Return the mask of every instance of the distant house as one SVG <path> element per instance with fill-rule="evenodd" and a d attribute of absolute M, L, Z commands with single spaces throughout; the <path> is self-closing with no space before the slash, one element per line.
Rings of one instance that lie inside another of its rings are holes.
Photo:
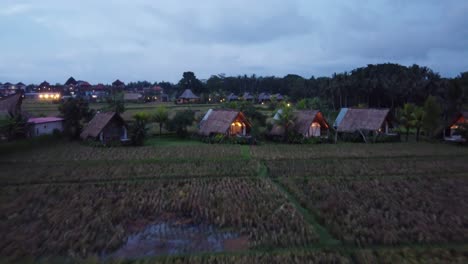
<path fill-rule="evenodd" d="M 238 101 L 239 97 L 238 99 L 238 96 L 233 93 L 231 93 L 231 94 L 227 96 L 227 101 L 229 102 L 234 101 Z"/>
<path fill-rule="evenodd" d="M 458 132 L 458 130 L 461 124 L 468 124 L 468 111 L 464 111 L 456 114 L 454 118 L 446 128 L 444 131 L 444 140 L 446 141 L 461 142 L 466 142 L 467 139 L 463 138 L 462 137 Z"/>
<path fill-rule="evenodd" d="M 3 117 L 9 117 L 16 116 L 20 114 L 21 114 L 21 107 L 23 98 L 22 93 L 16 93 L 16 94 L 1 98 L 0 99 L 0 116 Z"/>
<path fill-rule="evenodd" d="M 200 101 L 200 97 L 196 96 L 190 89 L 186 89 L 182 94 L 183 95 L 179 96 L 176 103 L 178 104 L 195 103 L 199 102 Z"/>
<path fill-rule="evenodd" d="M 126 101 L 135 102 L 139 102 L 143 100 L 144 98 L 142 94 L 140 93 L 124 93 L 124 100 Z"/>
<path fill-rule="evenodd" d="M 112 83 L 112 90 L 115 91 L 123 91 L 125 88 L 125 83 L 121 81 L 118 79 Z"/>
<path fill-rule="evenodd" d="M 328 137 L 330 126 L 324 117 L 322 113 L 318 110 L 305 110 L 301 111 L 294 111 L 294 123 L 292 127 L 293 131 L 304 136 L 305 138 L 316 137 Z M 270 132 L 271 136 L 281 137 L 285 134 L 284 127 L 275 124 Z M 278 112 L 273 119 L 279 119 Z"/>
<path fill-rule="evenodd" d="M 391 130 L 394 128 L 393 123 L 393 118 L 390 114 L 390 109 L 368 109 L 346 108 L 342 108 L 339 113 L 334 125 L 338 133 L 360 133 L 366 143 L 367 139 L 366 135 L 376 135 L 381 134 L 394 135 Z"/>
<path fill-rule="evenodd" d="M 126 141 L 128 140 L 127 131 L 127 126 L 125 122 L 121 116 L 117 113 L 113 112 L 104 112 L 100 113 L 97 113 L 84 129 L 80 136 L 83 140 L 90 139 L 98 140 L 105 144 L 107 144 L 111 142 Z"/>
<path fill-rule="evenodd" d="M 30 136 L 34 137 L 44 135 L 49 135 L 54 133 L 54 130 L 61 132 L 63 132 L 63 123 L 64 119 L 63 118 L 55 117 L 39 117 L 35 118 L 29 118 L 28 121 L 30 133 Z"/>
<path fill-rule="evenodd" d="M 254 96 L 247 92 L 245 92 L 242 97 L 243 100 L 247 101 L 251 101 L 253 102 L 255 98 Z"/>
<path fill-rule="evenodd" d="M 270 102 L 271 100 L 271 95 L 269 93 L 265 93 L 263 92 L 259 94 L 258 99 L 258 103 L 262 104 L 266 102 Z"/>
<path fill-rule="evenodd" d="M 228 110 L 224 109 L 214 110 L 210 109 L 205 115 L 200 123 L 199 135 L 208 136 L 219 134 L 230 136 L 248 136 L 250 132 L 252 126 L 243 113 L 239 111 L 235 110 Z"/>
<path fill-rule="evenodd" d="M 279 93 L 276 94 L 272 96 L 272 97 L 276 99 L 278 102 L 279 100 L 279 102 L 284 100 L 284 96 Z"/>

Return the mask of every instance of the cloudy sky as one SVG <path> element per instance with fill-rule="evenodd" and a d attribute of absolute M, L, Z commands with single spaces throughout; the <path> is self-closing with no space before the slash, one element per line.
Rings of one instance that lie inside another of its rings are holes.
<path fill-rule="evenodd" d="M 95 83 L 100 82 L 108 83 L 118 78 L 126 82 L 138 80 L 159 81 L 178 81 L 184 71 L 193 71 L 201 80 L 219 72 L 229 75 L 248 74 L 284 76 L 290 72 L 304 76 L 329 76 L 335 72 L 347 71 L 370 64 L 392 62 L 408 65 L 415 63 L 429 67 L 443 76 L 452 77 L 468 69 L 468 0 L 329 0 L 325 1 L 295 0 L 240 0 L 230 1 L 208 0 L 191 1 L 173 0 L 84 0 L 76 1 L 54 0 L 0 0 L 0 82 L 17 82 L 36 83 L 44 80 L 63 83 L 70 76 Z"/>

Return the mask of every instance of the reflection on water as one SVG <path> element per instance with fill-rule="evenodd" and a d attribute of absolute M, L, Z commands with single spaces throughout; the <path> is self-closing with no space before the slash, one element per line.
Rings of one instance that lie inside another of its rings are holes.
<path fill-rule="evenodd" d="M 210 225 L 179 224 L 175 225 L 168 222 L 161 222 L 163 223 L 152 224 L 148 226 L 143 230 L 129 236 L 125 244 L 113 253 L 107 253 L 102 255 L 103 258 L 123 258 L 130 259 L 153 256 L 173 254 L 177 254 L 201 252 L 219 252 L 225 250 L 225 242 L 234 239 L 239 238 L 239 234 L 234 232 L 223 232 L 216 228 Z"/>

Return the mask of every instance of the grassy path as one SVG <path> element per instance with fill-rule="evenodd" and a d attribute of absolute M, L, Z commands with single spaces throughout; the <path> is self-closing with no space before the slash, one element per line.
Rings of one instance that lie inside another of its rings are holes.
<path fill-rule="evenodd" d="M 303 216 L 308 222 L 312 225 L 319 236 L 319 242 L 318 246 L 323 247 L 339 245 L 340 241 L 333 238 L 326 228 L 319 224 L 314 214 L 309 212 L 306 208 L 302 207 L 297 199 L 291 194 L 279 183 L 273 179 L 268 176 L 268 169 L 266 165 L 262 162 L 260 162 L 259 170 L 258 175 L 259 177 L 266 178 L 275 185 L 278 190 L 286 196 L 291 203 Z"/>

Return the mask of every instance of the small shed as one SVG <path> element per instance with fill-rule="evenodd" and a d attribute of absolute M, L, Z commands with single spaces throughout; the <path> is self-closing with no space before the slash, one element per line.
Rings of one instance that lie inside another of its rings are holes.
<path fill-rule="evenodd" d="M 199 135 L 208 136 L 219 134 L 222 134 L 228 136 L 248 136 L 250 133 L 252 125 L 250 123 L 242 112 L 236 110 L 226 109 L 222 109 L 214 110 L 210 109 L 205 115 L 200 123 Z"/>
<path fill-rule="evenodd" d="M 446 141 L 461 142 L 466 142 L 467 139 L 463 138 L 462 137 L 458 132 L 460 125 L 464 124 L 468 124 L 468 111 L 463 111 L 458 113 L 457 113 L 450 123 L 449 124 L 444 131 L 444 140 Z"/>
<path fill-rule="evenodd" d="M 93 139 L 98 140 L 105 144 L 111 142 L 124 141 L 128 141 L 127 130 L 127 126 L 124 120 L 118 113 L 114 112 L 102 112 L 96 114 L 92 120 L 91 120 L 79 136 L 84 140 L 89 139 Z"/>
<path fill-rule="evenodd" d="M 178 97 L 177 102 L 179 104 L 191 103 L 195 103 L 199 102 L 200 98 L 201 97 L 196 96 L 190 89 L 187 89 Z"/>
<path fill-rule="evenodd" d="M 294 131 L 302 135 L 306 138 L 315 137 L 328 137 L 330 127 L 323 115 L 319 110 L 303 110 L 299 111 L 294 111 L 294 125 L 291 127 Z M 283 136 L 285 132 L 283 127 L 275 124 L 270 132 L 270 135 L 275 136 Z M 274 120 L 278 118 L 275 114 Z"/>
<path fill-rule="evenodd" d="M 64 132 L 63 131 L 63 123 L 64 119 L 59 117 L 38 117 L 34 118 L 30 118 L 28 119 L 29 129 L 29 133 L 31 137 L 34 137 L 44 135 L 50 135 L 54 133 L 54 131 Z"/>

